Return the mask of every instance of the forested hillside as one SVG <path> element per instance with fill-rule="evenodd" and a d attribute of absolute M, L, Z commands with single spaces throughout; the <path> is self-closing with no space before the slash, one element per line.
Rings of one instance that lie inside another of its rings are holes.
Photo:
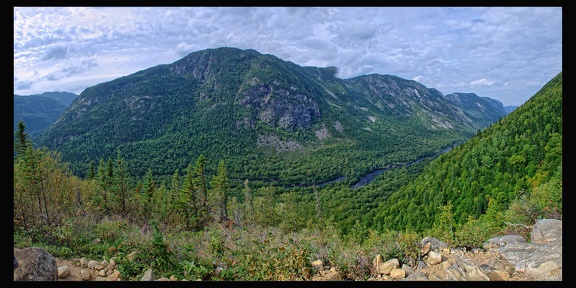
<path fill-rule="evenodd" d="M 173 63 L 154 67 L 85 89 L 53 126 L 42 135 L 36 145 L 60 152 L 63 160 L 69 163 L 75 175 L 83 177 L 101 161 L 113 160 L 119 152 L 124 159 L 127 171 L 134 177 L 143 178 L 148 171 L 167 182 L 176 170 L 182 171 L 202 154 L 208 159 L 206 170 L 214 174 L 221 159 L 226 161 L 232 185 L 240 189 L 245 179 L 282 186 L 291 185 L 310 185 L 341 177 L 351 184 L 370 171 L 396 163 L 403 163 L 434 154 L 446 147 L 466 140 L 494 119 L 481 116 L 472 119 L 459 107 L 443 97 L 440 92 L 416 82 L 389 75 L 366 75 L 348 79 L 335 78 L 336 68 L 303 67 L 257 51 L 224 47 L 195 52 Z"/>
<path fill-rule="evenodd" d="M 14 133 L 18 128 L 18 124 L 21 120 L 28 127 L 27 131 L 30 137 L 34 141 L 42 133 L 52 125 L 66 108 L 65 105 L 52 98 L 39 95 L 32 95 L 28 96 L 14 95 L 14 118 L 13 116 L 14 124 Z"/>
<path fill-rule="evenodd" d="M 562 204 L 562 74 L 561 72 L 528 101 L 504 118 L 478 133 L 474 137 L 431 162 L 417 178 L 401 188 L 380 205 L 368 219 L 371 227 L 381 227 L 385 229 L 402 230 L 409 228 L 422 232 L 441 215 L 451 215 L 447 220 L 457 227 L 482 218 L 503 225 L 501 213 L 510 207 L 516 209 L 535 212 L 526 219 L 515 219 L 530 222 L 542 212 L 553 218 L 561 216 Z"/>

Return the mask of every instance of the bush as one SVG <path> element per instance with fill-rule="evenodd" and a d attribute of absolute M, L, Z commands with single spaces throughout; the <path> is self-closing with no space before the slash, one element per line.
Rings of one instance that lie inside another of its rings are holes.
<path fill-rule="evenodd" d="M 422 237 L 417 233 L 413 231 L 405 231 L 407 232 L 402 232 L 398 234 L 397 242 L 399 243 L 399 247 L 403 253 L 403 257 L 397 258 L 404 263 L 409 263 L 413 262 L 417 260 L 420 253 L 420 240 Z"/>
<path fill-rule="evenodd" d="M 468 216 L 468 221 L 458 230 L 454 234 L 454 241 L 453 246 L 458 247 L 463 247 L 469 249 L 475 248 L 479 248 L 483 247 L 483 243 L 492 236 L 493 236 L 493 232 L 490 226 L 489 222 L 476 219 L 473 218 L 473 216 Z"/>

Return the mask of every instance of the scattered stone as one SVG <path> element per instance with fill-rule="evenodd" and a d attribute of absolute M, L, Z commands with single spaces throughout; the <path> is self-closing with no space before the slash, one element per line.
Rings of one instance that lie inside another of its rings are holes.
<path fill-rule="evenodd" d="M 58 278 L 63 278 L 67 277 L 70 273 L 70 270 L 68 266 L 60 266 L 62 267 L 58 267 Z"/>
<path fill-rule="evenodd" d="M 80 276 L 82 280 L 86 281 L 90 280 L 90 274 L 87 270 L 83 269 L 82 269 L 80 273 Z"/>
<path fill-rule="evenodd" d="M 148 269 L 144 274 L 140 281 L 155 281 L 156 279 L 156 277 L 152 269 Z"/>

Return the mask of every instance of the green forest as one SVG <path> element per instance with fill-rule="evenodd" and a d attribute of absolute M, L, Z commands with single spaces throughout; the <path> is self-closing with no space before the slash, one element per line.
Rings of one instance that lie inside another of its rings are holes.
<path fill-rule="evenodd" d="M 273 153 L 238 158 L 243 150 L 227 155 L 212 151 L 195 151 L 196 157 L 175 154 L 165 158 L 152 153 L 163 140 L 141 142 L 133 149 L 113 150 L 117 156 L 79 165 L 85 169 L 79 177 L 57 151 L 35 147 L 29 137 L 24 123 L 19 123 L 14 139 L 14 246 L 21 248 L 36 246 L 43 247 L 57 257 L 117 258 L 124 280 L 138 280 L 149 267 L 158 275 L 193 280 L 309 280 L 312 272 L 311 262 L 318 259 L 339 267 L 349 279 L 368 279 L 372 259 L 378 254 L 407 263 L 415 260 L 419 250 L 418 243 L 424 236 L 432 236 L 455 247 L 480 248 L 483 242 L 496 235 L 517 234 L 526 236 L 530 231 L 522 227 L 542 218 L 562 219 L 562 74 L 561 72 L 524 104 L 505 117 L 478 131 L 462 143 L 443 140 L 442 134 L 412 132 L 411 136 L 389 148 L 391 153 L 376 152 L 370 145 L 381 145 L 377 140 L 331 147 L 329 141 L 312 154 L 296 157 Z M 405 163 L 437 153 L 432 147 L 452 146 L 456 146 L 446 153 L 409 165 L 385 171 L 367 186 L 356 188 L 349 187 L 368 171 L 396 163 Z M 202 141 L 243 141 L 245 136 L 222 135 L 205 140 L 203 135 L 175 134 L 180 138 L 164 139 L 192 147 Z M 148 163 L 128 163 L 126 154 L 146 151 Z M 313 184 L 344 175 L 346 180 L 322 186 L 289 184 Z M 341 165 L 338 155 L 348 154 L 346 161 L 358 161 L 359 165 Z M 415 155 L 399 148 L 407 143 L 420 152 Z M 135 250 L 141 254 L 136 261 L 122 261 Z M 263 155 L 276 158 L 266 160 L 267 166 L 254 164 L 262 160 Z M 220 274 L 213 273 L 215 265 L 224 268 Z M 159 167 L 155 171 L 151 168 L 139 171 L 137 167 Z M 114 143 L 97 149 L 112 149 Z M 283 179 L 273 183 L 269 179 Z M 343 170 L 331 167 L 348 167 Z"/>

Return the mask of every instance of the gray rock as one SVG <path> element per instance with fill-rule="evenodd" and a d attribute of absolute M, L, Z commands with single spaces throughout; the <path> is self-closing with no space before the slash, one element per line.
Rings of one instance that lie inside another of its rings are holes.
<path fill-rule="evenodd" d="M 526 241 L 522 236 L 516 235 L 503 235 L 505 236 L 501 236 L 493 238 L 488 241 L 488 244 L 494 244 L 498 246 L 503 246 L 508 244 L 517 243 L 526 243 Z"/>
<path fill-rule="evenodd" d="M 139 280 L 142 281 L 154 281 L 156 280 L 156 276 L 152 269 L 148 269 L 145 273 L 143 277 Z"/>
<path fill-rule="evenodd" d="M 430 250 L 435 250 L 445 248 L 449 247 L 448 246 L 447 244 L 433 237 L 427 236 L 421 242 L 421 246 L 423 246 L 428 243 L 432 244 L 431 245 Z"/>
<path fill-rule="evenodd" d="M 29 247 L 31 248 L 22 249 L 14 248 L 14 256 L 17 258 L 19 265 L 14 271 L 14 281 L 58 281 L 58 269 L 56 259 L 47 251 L 39 247 Z"/>
<path fill-rule="evenodd" d="M 536 243 L 511 243 L 499 248 L 500 257 L 504 259 L 514 266 L 516 272 L 524 273 L 528 276 L 536 279 L 549 280 L 562 280 L 562 246 L 561 221 L 553 219 L 545 219 L 543 220 L 538 220 L 533 227 L 532 238 Z"/>
<path fill-rule="evenodd" d="M 562 221 L 555 219 L 540 219 L 535 222 L 532 229 L 531 239 L 532 243 L 543 244 L 557 240 L 562 238 Z"/>

